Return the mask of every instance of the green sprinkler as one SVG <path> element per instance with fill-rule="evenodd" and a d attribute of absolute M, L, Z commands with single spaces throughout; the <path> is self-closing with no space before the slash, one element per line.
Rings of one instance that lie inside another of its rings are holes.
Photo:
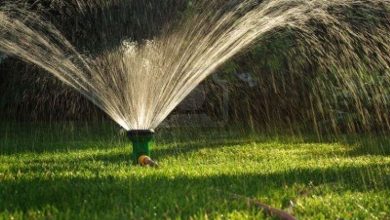
<path fill-rule="evenodd" d="M 131 130 L 127 132 L 128 139 L 129 138 L 132 143 L 133 147 L 133 152 L 131 157 L 134 164 L 138 164 L 142 166 L 148 166 L 157 167 L 158 165 L 157 163 L 150 158 L 151 148 L 152 142 L 153 144 L 154 135 L 154 131 L 152 130 Z"/>

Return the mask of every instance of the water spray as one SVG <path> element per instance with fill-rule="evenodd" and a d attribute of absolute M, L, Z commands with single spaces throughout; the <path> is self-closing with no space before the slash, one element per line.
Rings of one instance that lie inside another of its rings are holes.
<path fill-rule="evenodd" d="M 157 163 L 150 158 L 151 148 L 152 142 L 153 144 L 154 135 L 154 131 L 152 130 L 131 130 L 127 132 L 128 139 L 129 138 L 132 143 L 133 147 L 132 160 L 134 164 L 138 164 L 142 166 L 148 166 L 157 167 L 158 165 Z"/>

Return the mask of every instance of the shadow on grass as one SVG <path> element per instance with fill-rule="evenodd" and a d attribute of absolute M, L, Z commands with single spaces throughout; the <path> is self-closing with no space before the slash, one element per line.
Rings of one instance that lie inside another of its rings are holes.
<path fill-rule="evenodd" d="M 158 160 L 168 156 L 191 153 L 202 149 L 209 148 L 215 149 L 228 146 L 248 144 L 253 142 L 258 143 L 276 142 L 280 144 L 307 143 L 331 143 L 340 142 L 348 146 L 347 154 L 342 156 L 379 155 L 390 155 L 390 139 L 388 134 L 376 135 L 364 134 L 366 135 L 348 135 L 337 137 L 334 136 L 320 140 L 314 135 L 307 134 L 307 135 L 294 136 L 260 133 L 255 133 L 243 130 L 237 130 L 211 129 L 206 131 L 197 129 L 161 129 L 157 134 L 157 146 L 153 151 L 153 157 Z M 10 155 L 22 153 L 63 152 L 87 149 L 107 149 L 119 147 L 126 147 L 130 150 L 130 143 L 125 137 L 119 134 L 119 130 L 116 125 L 104 123 L 83 123 L 85 124 L 66 122 L 61 123 L 0 123 L 0 154 L 5 155 Z M 106 155 L 98 155 L 96 159 L 108 162 L 125 162 L 130 160 L 130 153 L 121 152 L 116 154 Z"/>
<path fill-rule="evenodd" d="M 388 168 L 389 164 L 384 165 L 371 165 L 351 167 L 343 167 L 323 169 L 301 169 L 291 170 L 279 173 L 235 175 L 223 175 L 203 177 L 197 177 L 179 176 L 173 177 L 161 175 L 155 175 L 118 178 L 111 176 L 98 176 L 87 178 L 76 177 L 45 179 L 34 178 L 2 181 L 0 185 L 0 211 L 24 211 L 42 209 L 46 207 L 53 207 L 60 212 L 76 215 L 80 214 L 92 216 L 96 214 L 107 215 L 113 218 L 129 217 L 134 218 L 174 218 L 179 216 L 185 219 L 195 215 L 207 212 L 229 212 L 229 210 L 238 210 L 249 209 L 243 201 L 233 202 L 227 193 L 230 192 L 248 196 L 269 197 L 276 200 L 285 198 L 273 198 L 276 196 L 281 196 L 285 194 L 276 191 L 284 190 L 284 187 L 299 183 L 307 185 L 315 185 L 327 184 L 331 187 L 339 187 L 333 191 L 341 194 L 345 191 L 356 191 L 361 192 L 386 189 L 390 189 L 390 173 L 376 172 Z"/>
<path fill-rule="evenodd" d="M 66 161 L 60 161 L 49 159 L 24 159 L 25 162 L 29 162 L 31 164 L 28 168 L 29 172 L 34 166 L 35 163 L 39 170 L 39 168 L 41 163 L 50 164 L 51 168 L 52 167 L 62 166 L 62 164 L 72 163 L 76 164 L 81 163 L 88 161 L 100 161 L 106 163 L 127 163 L 131 164 L 131 148 L 129 144 L 128 145 L 121 146 L 127 149 L 125 150 L 106 152 L 100 152 L 94 155 L 82 157 L 83 158 L 77 157 L 73 159 L 67 157 Z M 161 148 L 156 147 L 152 151 L 152 158 L 158 161 L 167 157 L 178 155 L 183 156 L 181 155 L 187 154 L 198 151 L 202 149 L 215 149 L 232 146 L 245 143 L 241 141 L 224 141 L 212 143 L 205 144 L 207 143 L 184 143 L 176 144 L 173 146 Z"/>
<path fill-rule="evenodd" d="M 204 149 L 215 149 L 234 146 L 236 145 L 240 145 L 247 144 L 253 141 L 249 140 L 245 140 L 223 139 L 214 139 L 212 140 L 205 140 L 201 142 L 192 142 L 186 143 L 174 144 L 173 147 L 165 148 L 158 148 L 154 149 L 153 153 L 153 157 L 156 159 L 160 159 L 166 157 L 177 155 L 189 154 L 189 153 L 198 151 Z"/>
<path fill-rule="evenodd" d="M 344 143 L 350 146 L 349 156 L 373 155 L 381 155 L 386 156 L 390 155 L 390 134 L 366 134 L 368 135 L 359 136 L 353 135 L 347 136 L 343 138 L 343 143 Z"/>
<path fill-rule="evenodd" d="M 8 123 L 2 122 L 0 125 L 0 154 L 9 155 L 23 153 L 61 152 L 66 151 L 79 150 L 91 148 L 112 148 L 124 144 L 123 137 L 120 137 L 119 132 L 116 131 L 116 127 L 109 124 L 101 124 L 75 123 L 70 122 L 54 123 Z"/>
<path fill-rule="evenodd" d="M 130 141 L 123 135 L 121 135 L 117 127 L 108 125 L 98 126 L 94 125 L 90 126 L 68 123 L 48 124 L 20 123 L 22 124 L 12 124 L 1 128 L 0 136 L 0 154 L 6 155 L 10 155 L 22 153 L 63 152 L 93 148 L 108 149 L 118 147 L 130 147 Z M 244 133 L 240 133 L 217 135 L 217 131 L 212 135 L 199 131 L 199 132 L 183 130 L 176 130 L 172 131 L 168 130 L 160 132 L 163 134 L 158 134 L 156 138 L 159 144 L 167 146 L 162 148 L 156 147 L 154 150 L 154 156 L 158 157 L 194 151 L 204 148 L 216 148 L 228 145 L 247 143 L 252 140 Z M 109 162 L 112 159 L 106 158 Z M 116 160 L 118 158 L 113 158 L 112 160 Z"/>
<path fill-rule="evenodd" d="M 86 140 L 69 139 L 67 140 L 62 139 L 40 140 L 31 140 L 27 137 L 28 138 L 19 139 L 15 141 L 0 144 L 0 154 L 6 155 L 10 155 L 24 153 L 33 153 L 56 152 L 67 152 L 77 150 L 89 149 L 92 148 L 107 149 L 125 145 L 125 143 L 120 141 L 113 140 L 107 139 L 106 140 L 93 138 Z"/>

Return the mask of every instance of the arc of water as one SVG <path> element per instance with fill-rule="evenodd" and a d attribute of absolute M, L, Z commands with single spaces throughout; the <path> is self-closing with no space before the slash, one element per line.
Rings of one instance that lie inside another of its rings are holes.
<path fill-rule="evenodd" d="M 348 7 L 359 2 L 358 0 L 266 0 L 261 2 L 252 0 L 244 0 L 239 3 L 219 8 L 214 6 L 219 4 L 211 0 L 210 4 L 202 2 L 201 6 L 214 5 L 207 10 L 201 11 L 186 19 L 178 29 L 164 32 L 161 36 L 142 44 L 124 42 L 121 47 L 101 54 L 94 58 L 88 58 L 77 51 L 55 26 L 43 20 L 40 16 L 26 10 L 5 8 L 0 8 L 0 51 L 10 54 L 37 65 L 43 68 L 68 85 L 76 89 L 109 115 L 115 121 L 125 129 L 155 129 L 169 114 L 196 86 L 225 62 L 249 47 L 261 37 L 278 30 L 283 27 L 289 26 L 309 34 L 311 28 L 306 24 L 310 19 L 314 18 L 342 26 L 343 22 L 327 10 L 331 7 L 340 6 Z M 348 43 L 352 41 L 348 37 L 353 36 L 354 32 L 346 26 L 345 30 L 339 30 L 346 33 L 343 40 Z M 390 5 L 389 0 L 366 0 L 374 5 Z M 355 55 L 351 49 L 351 57 Z M 313 36 L 313 43 L 317 36 Z M 78 7 L 84 7 L 82 3 Z"/>

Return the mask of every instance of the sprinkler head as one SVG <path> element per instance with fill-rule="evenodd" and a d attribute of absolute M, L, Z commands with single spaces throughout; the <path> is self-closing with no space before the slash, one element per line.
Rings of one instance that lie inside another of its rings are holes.
<path fill-rule="evenodd" d="M 138 164 L 144 166 L 151 166 L 155 167 L 159 165 L 158 164 L 150 158 L 151 147 L 153 140 L 154 135 L 154 131 L 152 130 L 131 130 L 127 132 L 128 139 L 129 138 L 132 143 L 133 147 L 132 160 L 134 164 Z"/>

